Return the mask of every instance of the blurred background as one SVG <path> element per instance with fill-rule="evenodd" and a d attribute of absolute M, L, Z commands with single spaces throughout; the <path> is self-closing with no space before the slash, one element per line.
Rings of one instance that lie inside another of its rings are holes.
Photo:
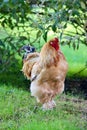
<path fill-rule="evenodd" d="M 0 130 L 55 130 L 87 130 L 87 0 L 0 0 Z M 30 85 L 30 81 L 25 78 L 21 70 L 22 68 L 22 59 L 24 52 L 20 49 L 25 45 L 31 45 L 36 48 L 36 51 L 40 52 L 42 46 L 49 40 L 54 37 L 58 37 L 60 42 L 60 47 L 66 58 L 68 62 L 69 67 L 65 82 L 65 89 L 64 93 L 60 98 L 58 97 L 56 98 L 57 104 L 57 108 L 53 111 L 43 112 L 37 105 L 35 106 L 36 101 L 30 96 L 29 89 Z"/>

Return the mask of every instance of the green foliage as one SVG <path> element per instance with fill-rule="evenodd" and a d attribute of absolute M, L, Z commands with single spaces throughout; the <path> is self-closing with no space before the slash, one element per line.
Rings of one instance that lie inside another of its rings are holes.
<path fill-rule="evenodd" d="M 1 67 L 1 72 L 6 71 L 8 71 L 8 68 L 11 67 L 10 69 L 13 68 L 14 70 L 14 67 L 17 71 L 18 67 L 18 64 L 17 55 L 20 55 L 20 49 L 23 44 L 22 42 L 24 38 L 20 37 L 16 39 L 13 38 L 15 37 L 9 36 L 5 38 L 4 37 L 4 41 L 3 39 L 1 40 L 0 41 L 0 62 L 1 66 L 0 69 Z M 21 41 L 21 45 L 20 43 Z"/>
<path fill-rule="evenodd" d="M 87 7 L 87 2 L 84 0 L 73 0 L 75 1 L 69 0 L 43 0 L 45 1 L 39 0 L 13 0 L 2 0 L 0 3 L 0 26 L 1 30 L 5 29 L 8 34 L 6 37 L 2 38 L 2 36 L 0 36 L 0 64 L 4 62 L 6 66 L 8 62 L 9 62 L 8 59 L 13 57 L 14 59 L 15 55 L 13 54 L 18 53 L 19 55 L 18 51 L 23 44 L 27 44 L 38 43 L 38 46 L 41 47 L 40 42 L 42 38 L 46 41 L 53 36 L 50 34 L 54 33 L 55 36 L 58 36 L 62 44 L 71 46 L 72 45 L 74 49 L 78 49 L 80 44 L 81 43 L 87 45 Z M 14 61 L 13 59 L 10 61 Z M 4 68 L 3 65 L 2 68 Z"/>
<path fill-rule="evenodd" d="M 63 31 L 67 28 L 68 24 L 71 24 L 73 27 L 75 31 L 74 32 L 71 30 L 68 32 L 66 33 L 70 34 L 70 38 L 68 38 L 66 37 L 67 40 L 70 40 L 74 42 L 77 38 L 78 42 L 79 40 L 83 41 L 84 44 L 86 44 L 86 40 L 85 36 L 86 30 L 86 21 L 87 16 L 86 11 L 87 11 L 86 6 L 87 4 L 85 0 L 80 0 L 82 1 L 77 0 L 71 1 L 73 0 L 57 0 L 50 0 L 40 1 L 42 0 L 35 1 L 31 2 L 33 1 L 15 0 L 8 0 L 8 2 L 1 2 L 0 9 L 0 15 L 1 19 L 0 22 L 3 27 L 7 27 L 7 26 L 11 29 L 17 28 L 18 30 L 22 27 L 23 29 L 26 28 L 25 31 L 27 31 L 27 27 L 29 28 L 30 27 L 36 29 L 40 37 L 40 30 L 42 35 L 43 33 L 43 37 L 46 41 L 47 33 L 48 32 L 51 30 L 54 32 L 59 33 L 60 36 L 62 32 L 63 33 L 64 33 Z M 38 34 L 37 37 L 38 39 Z M 27 22 L 27 25 L 26 24 Z"/>

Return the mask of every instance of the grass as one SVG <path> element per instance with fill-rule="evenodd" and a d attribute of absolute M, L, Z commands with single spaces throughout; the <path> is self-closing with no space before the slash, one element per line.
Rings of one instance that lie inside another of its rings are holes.
<path fill-rule="evenodd" d="M 72 46 L 70 49 L 69 46 L 62 46 L 61 49 L 63 52 L 68 62 L 69 68 L 68 72 L 68 76 L 72 76 L 73 74 L 77 73 L 84 68 L 87 61 L 87 57 L 86 59 L 87 55 L 87 52 L 86 54 L 87 48 L 86 46 L 81 44 L 78 50 L 76 49 L 75 51 Z M 78 76 L 85 77 L 87 77 L 87 67 L 85 70 L 78 74 Z"/>
<path fill-rule="evenodd" d="M 55 130 L 86 130 L 87 126 L 86 125 L 86 121 L 87 117 L 86 116 L 87 112 L 85 112 L 86 105 L 84 100 L 81 100 L 79 104 L 79 99 L 76 98 L 72 96 L 64 95 L 64 94 L 59 97 L 56 97 L 57 106 L 54 110 L 44 111 L 41 108 L 41 106 L 38 106 L 36 110 L 35 107 L 36 104 L 37 106 L 35 99 L 30 96 L 30 93 L 22 88 L 24 86 L 21 86 L 21 88 L 16 88 L 15 86 L 7 85 L 1 85 L 0 88 L 0 130 L 38 130 Z M 84 104 L 84 108 L 83 106 Z"/>

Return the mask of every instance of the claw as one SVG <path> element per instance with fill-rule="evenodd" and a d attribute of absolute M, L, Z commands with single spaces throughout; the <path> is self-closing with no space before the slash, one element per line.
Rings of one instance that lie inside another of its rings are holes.
<path fill-rule="evenodd" d="M 42 109 L 45 110 L 51 110 L 56 107 L 56 104 L 54 100 L 50 101 L 46 103 L 43 104 Z"/>

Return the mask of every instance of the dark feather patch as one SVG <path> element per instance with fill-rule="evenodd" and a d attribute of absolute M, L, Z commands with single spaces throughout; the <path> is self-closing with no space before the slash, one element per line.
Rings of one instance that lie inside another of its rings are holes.
<path fill-rule="evenodd" d="M 35 48 L 33 46 L 27 45 L 25 45 L 20 49 L 24 51 L 23 59 L 27 59 L 26 58 L 29 53 L 31 53 L 35 52 Z"/>

